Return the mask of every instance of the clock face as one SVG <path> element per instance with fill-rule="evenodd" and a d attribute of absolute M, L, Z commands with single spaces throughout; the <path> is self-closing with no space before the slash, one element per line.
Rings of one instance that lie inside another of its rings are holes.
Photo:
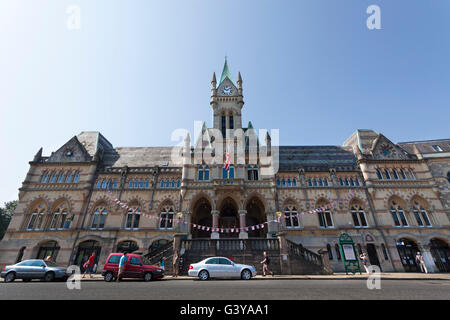
<path fill-rule="evenodd" d="M 233 91 L 231 86 L 224 86 L 222 89 L 222 93 L 226 95 L 230 95 L 232 94 L 232 90 Z"/>

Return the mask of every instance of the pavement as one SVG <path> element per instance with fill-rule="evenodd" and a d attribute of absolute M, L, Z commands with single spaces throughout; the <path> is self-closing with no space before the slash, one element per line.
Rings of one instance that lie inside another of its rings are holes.
<path fill-rule="evenodd" d="M 264 300 L 281 300 L 285 302 L 289 300 L 326 300 L 333 299 L 356 300 L 407 300 L 411 299 L 426 300 L 450 300 L 450 281 L 433 279 L 419 280 L 400 278 L 396 280 L 382 279 L 379 283 L 379 287 L 374 287 L 363 278 L 348 278 L 344 279 L 316 276 L 316 278 L 296 276 L 294 280 L 284 276 L 263 278 L 259 276 L 255 279 L 247 281 L 243 280 L 221 280 L 201 281 L 194 278 L 180 277 L 176 279 L 168 277 L 162 280 L 146 282 L 139 280 L 125 280 L 121 282 L 113 282 L 97 281 L 102 277 L 96 276 L 91 280 L 81 281 L 78 288 L 69 287 L 71 283 L 57 282 L 43 282 L 36 280 L 29 282 L 15 281 L 11 283 L 0 282 L 0 300 L 15 300 L 19 299 L 34 300 L 47 300 L 51 299 L 66 300 L 154 300 L 171 302 L 166 308 L 160 307 L 172 313 L 181 312 L 177 306 L 179 300 L 196 300 L 195 304 L 202 306 L 207 301 L 220 304 L 230 304 L 230 300 L 243 304 L 245 300 L 259 301 Z"/>
<path fill-rule="evenodd" d="M 359 274 L 355 274 L 335 273 L 332 275 L 279 275 L 262 277 L 262 275 L 258 275 L 252 279 L 269 280 L 309 279 L 314 280 L 356 280 L 354 279 L 364 280 L 368 279 L 369 275 L 365 273 Z M 426 274 L 422 273 L 381 273 L 380 276 L 382 280 L 445 280 L 450 281 L 450 273 L 430 273 Z M 84 279 L 80 276 L 75 279 L 79 279 L 83 281 L 104 281 L 102 274 L 94 274 L 91 279 L 88 275 Z M 174 277 L 170 275 L 166 275 L 163 280 L 193 280 L 193 277 L 184 276 Z"/>

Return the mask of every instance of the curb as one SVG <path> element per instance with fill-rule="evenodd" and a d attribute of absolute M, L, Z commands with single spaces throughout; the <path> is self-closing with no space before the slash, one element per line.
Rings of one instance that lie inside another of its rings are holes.
<path fill-rule="evenodd" d="M 306 275 L 290 276 L 277 276 L 273 277 L 269 276 L 265 277 L 261 276 L 257 276 L 252 279 L 254 280 L 366 280 L 370 277 L 366 276 L 330 276 L 326 277 L 318 276 L 310 276 Z M 450 281 L 450 277 L 405 277 L 385 276 L 381 275 L 381 280 L 409 280 L 444 281 Z M 191 280 L 197 280 L 193 277 L 182 276 L 175 278 L 171 276 L 166 276 L 160 280 L 164 281 Z M 103 276 L 95 276 L 97 277 L 80 279 L 80 281 L 104 281 Z"/>

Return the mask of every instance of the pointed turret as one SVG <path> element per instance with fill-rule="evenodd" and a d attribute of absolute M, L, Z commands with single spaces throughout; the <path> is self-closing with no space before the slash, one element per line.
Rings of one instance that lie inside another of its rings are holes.
<path fill-rule="evenodd" d="M 39 162 L 41 160 L 42 156 L 42 154 L 43 148 L 41 147 L 38 151 L 34 157 L 33 161 L 35 162 Z"/>
<path fill-rule="evenodd" d="M 215 96 L 217 94 L 216 85 L 217 84 L 215 72 L 214 71 L 213 76 L 211 82 L 211 97 Z"/>
<path fill-rule="evenodd" d="M 242 78 L 240 72 L 238 72 L 238 78 L 237 83 L 239 92 L 242 96 Z"/>

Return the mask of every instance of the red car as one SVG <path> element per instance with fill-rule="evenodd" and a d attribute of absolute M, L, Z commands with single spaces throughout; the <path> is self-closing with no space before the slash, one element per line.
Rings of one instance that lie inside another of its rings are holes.
<path fill-rule="evenodd" d="M 127 261 L 121 278 L 133 278 L 142 279 L 145 281 L 150 281 L 154 279 L 158 279 L 163 278 L 164 274 L 164 269 L 151 265 L 145 263 L 141 255 L 135 254 L 127 254 Z M 102 275 L 105 281 L 109 282 L 117 279 L 117 276 L 119 268 L 119 262 L 123 254 L 121 253 L 111 253 L 108 257 L 106 262 L 103 268 Z"/>

